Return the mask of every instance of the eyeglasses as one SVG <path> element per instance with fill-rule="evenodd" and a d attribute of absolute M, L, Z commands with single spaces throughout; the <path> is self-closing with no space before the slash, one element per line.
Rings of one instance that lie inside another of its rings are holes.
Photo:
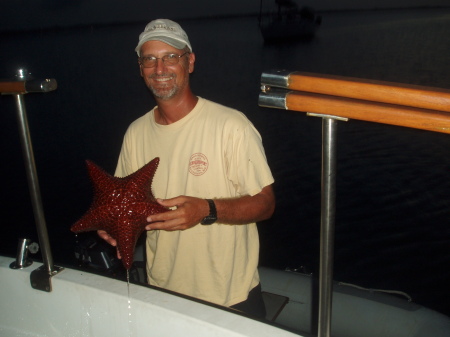
<path fill-rule="evenodd" d="M 145 56 L 139 57 L 139 64 L 140 64 L 145 68 L 152 68 L 156 66 L 158 61 L 156 60 L 161 59 L 165 66 L 172 66 L 178 64 L 181 57 L 185 55 L 191 53 L 189 52 L 185 52 L 184 54 L 180 55 L 172 53 L 170 54 L 164 55 L 163 57 L 159 58 L 152 56 Z"/>

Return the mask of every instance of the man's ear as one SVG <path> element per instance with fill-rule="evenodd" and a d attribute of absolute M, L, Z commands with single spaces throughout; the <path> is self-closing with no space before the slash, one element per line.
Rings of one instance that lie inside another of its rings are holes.
<path fill-rule="evenodd" d="M 190 53 L 189 56 L 189 73 L 192 73 L 194 70 L 195 59 L 195 55 L 194 53 Z"/>

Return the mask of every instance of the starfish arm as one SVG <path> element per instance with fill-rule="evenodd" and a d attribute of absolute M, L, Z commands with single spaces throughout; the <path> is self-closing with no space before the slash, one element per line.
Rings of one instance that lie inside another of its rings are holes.
<path fill-rule="evenodd" d="M 151 191 L 151 185 L 156 171 L 159 164 L 159 158 L 157 157 L 151 161 L 135 172 L 130 175 L 126 177 L 127 181 L 127 187 L 140 190 L 145 191 L 147 196 L 153 201 L 155 199 Z"/>
<path fill-rule="evenodd" d="M 103 194 L 109 192 L 109 191 L 118 187 L 124 183 L 121 182 L 122 178 L 113 177 L 97 165 L 91 161 L 86 160 L 87 169 L 94 189 L 94 197 L 101 193 Z"/>
<path fill-rule="evenodd" d="M 107 207 L 97 207 L 90 209 L 84 214 L 82 218 L 78 220 L 75 224 L 71 226 L 71 232 L 77 233 L 97 230 L 108 229 L 111 235 L 113 231 L 110 224 L 114 222 L 111 215 L 107 216 L 108 212 Z"/>
<path fill-rule="evenodd" d="M 122 229 L 118 236 L 117 244 L 117 248 L 121 256 L 124 267 L 128 270 L 131 268 L 134 258 L 135 245 L 139 237 L 145 229 L 146 222 L 143 222 L 139 225 L 135 224 L 130 226 L 130 223 L 126 220 L 124 220 L 121 225 Z"/>

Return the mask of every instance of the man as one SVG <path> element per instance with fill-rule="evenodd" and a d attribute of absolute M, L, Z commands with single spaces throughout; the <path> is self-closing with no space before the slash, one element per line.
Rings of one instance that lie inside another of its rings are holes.
<path fill-rule="evenodd" d="M 146 247 L 148 280 L 151 284 L 221 305 L 231 307 L 257 315 L 264 316 L 264 308 L 261 295 L 257 268 L 259 252 L 259 243 L 256 222 L 269 218 L 274 211 L 275 201 L 271 185 L 274 181 L 266 160 L 259 133 L 242 113 L 196 96 L 191 92 L 188 75 L 194 71 L 195 56 L 186 33 L 177 23 L 166 19 L 158 19 L 149 23 L 141 34 L 136 48 L 141 75 L 155 98 L 158 106 L 132 123 L 126 133 L 116 171 L 116 176 L 126 176 L 137 170 L 155 157 L 160 157 L 160 164 L 153 181 L 153 191 L 161 205 L 172 209 L 168 212 L 152 215 L 148 219 Z M 115 240 L 100 230 L 99 235 L 115 246 Z"/>

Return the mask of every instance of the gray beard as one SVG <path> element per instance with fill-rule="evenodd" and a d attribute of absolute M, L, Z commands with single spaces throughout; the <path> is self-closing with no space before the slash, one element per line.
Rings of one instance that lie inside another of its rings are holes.
<path fill-rule="evenodd" d="M 178 91 L 178 87 L 176 86 L 174 86 L 170 91 L 166 91 L 162 92 L 161 90 L 156 90 L 155 88 L 151 87 L 150 88 L 151 91 L 155 97 L 161 99 L 166 100 L 171 98 L 175 96 L 175 95 Z"/>

